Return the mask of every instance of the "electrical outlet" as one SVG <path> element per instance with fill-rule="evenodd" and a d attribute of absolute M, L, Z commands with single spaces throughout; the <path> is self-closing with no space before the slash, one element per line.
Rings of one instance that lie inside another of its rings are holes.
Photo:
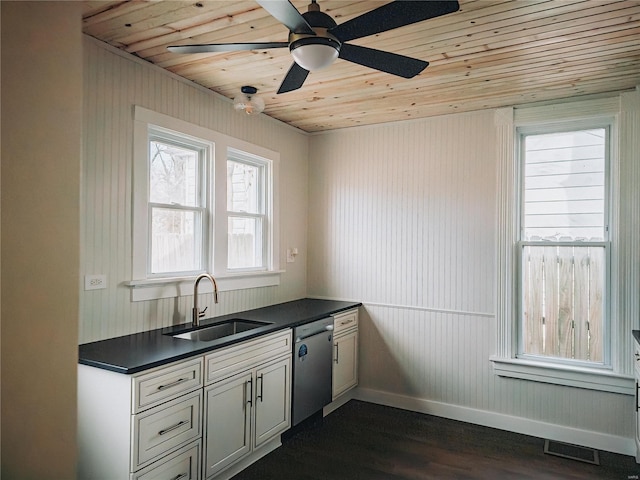
<path fill-rule="evenodd" d="M 84 280 L 85 285 L 84 286 L 84 290 L 91 290 L 104 289 L 108 286 L 106 284 L 107 282 L 106 275 L 102 274 L 96 274 L 94 275 L 85 275 Z"/>

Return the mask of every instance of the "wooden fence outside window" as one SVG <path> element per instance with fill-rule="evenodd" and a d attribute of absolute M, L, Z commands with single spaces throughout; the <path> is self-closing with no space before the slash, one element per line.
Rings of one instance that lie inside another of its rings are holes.
<path fill-rule="evenodd" d="M 522 293 L 523 337 L 523 349 L 525 354 L 540 355 L 603 363 L 603 305 L 605 282 L 605 248 L 601 246 L 568 246 L 556 245 L 548 246 L 528 245 L 523 247 L 522 254 L 523 289 Z"/>

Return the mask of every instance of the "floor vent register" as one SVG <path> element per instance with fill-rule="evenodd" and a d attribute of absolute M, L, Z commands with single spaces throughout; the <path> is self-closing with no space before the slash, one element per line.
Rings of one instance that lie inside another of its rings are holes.
<path fill-rule="evenodd" d="M 565 458 L 583 462 L 591 464 L 600 465 L 599 456 L 598 451 L 590 448 L 564 443 L 546 439 L 544 446 L 544 453 Z"/>

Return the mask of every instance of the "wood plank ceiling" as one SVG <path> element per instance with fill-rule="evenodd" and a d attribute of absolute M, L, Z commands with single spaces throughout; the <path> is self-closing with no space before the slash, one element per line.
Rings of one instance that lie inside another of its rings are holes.
<path fill-rule="evenodd" d="M 266 101 L 265 114 L 308 132 L 312 132 L 557 99 L 631 89 L 640 84 L 640 0 L 460 0 L 460 11 L 448 15 L 350 42 L 429 61 L 429 67 L 413 79 L 404 79 L 339 59 L 327 69 L 311 73 L 300 90 L 278 95 L 276 91 L 293 61 L 287 49 L 183 55 L 167 52 L 167 45 L 209 43 L 287 41 L 288 30 L 253 1 L 186 0 L 176 1 L 90 1 L 84 2 L 83 30 L 87 34 L 232 99 L 243 85 L 254 85 Z M 320 7 L 340 24 L 385 3 L 376 1 L 319 0 Z M 308 0 L 292 0 L 301 13 L 307 10 Z"/>

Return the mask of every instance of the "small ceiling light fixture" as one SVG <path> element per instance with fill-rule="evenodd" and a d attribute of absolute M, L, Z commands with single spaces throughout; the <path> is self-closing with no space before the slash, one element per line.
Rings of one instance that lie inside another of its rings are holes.
<path fill-rule="evenodd" d="M 315 71 L 328 67 L 338 58 L 341 45 L 340 41 L 336 37 L 329 33 L 330 29 L 337 27 L 336 23 L 330 16 L 323 12 L 321 12 L 316 0 L 312 0 L 312 2 L 308 7 L 308 11 L 302 15 L 315 32 L 315 35 L 290 32 L 289 39 L 289 46 L 291 54 L 295 62 L 301 67 L 309 71 Z"/>
<path fill-rule="evenodd" d="M 234 108 L 237 112 L 249 115 L 257 115 L 263 111 L 265 106 L 264 100 L 260 96 L 256 95 L 257 91 L 257 88 L 250 86 L 242 86 L 240 95 L 234 98 Z"/>
<path fill-rule="evenodd" d="M 321 38 L 308 37 L 298 39 L 291 43 L 290 48 L 291 54 L 294 60 L 298 65 L 307 70 L 313 72 L 328 67 L 338 58 L 340 45 L 339 43 L 329 38 Z"/>

